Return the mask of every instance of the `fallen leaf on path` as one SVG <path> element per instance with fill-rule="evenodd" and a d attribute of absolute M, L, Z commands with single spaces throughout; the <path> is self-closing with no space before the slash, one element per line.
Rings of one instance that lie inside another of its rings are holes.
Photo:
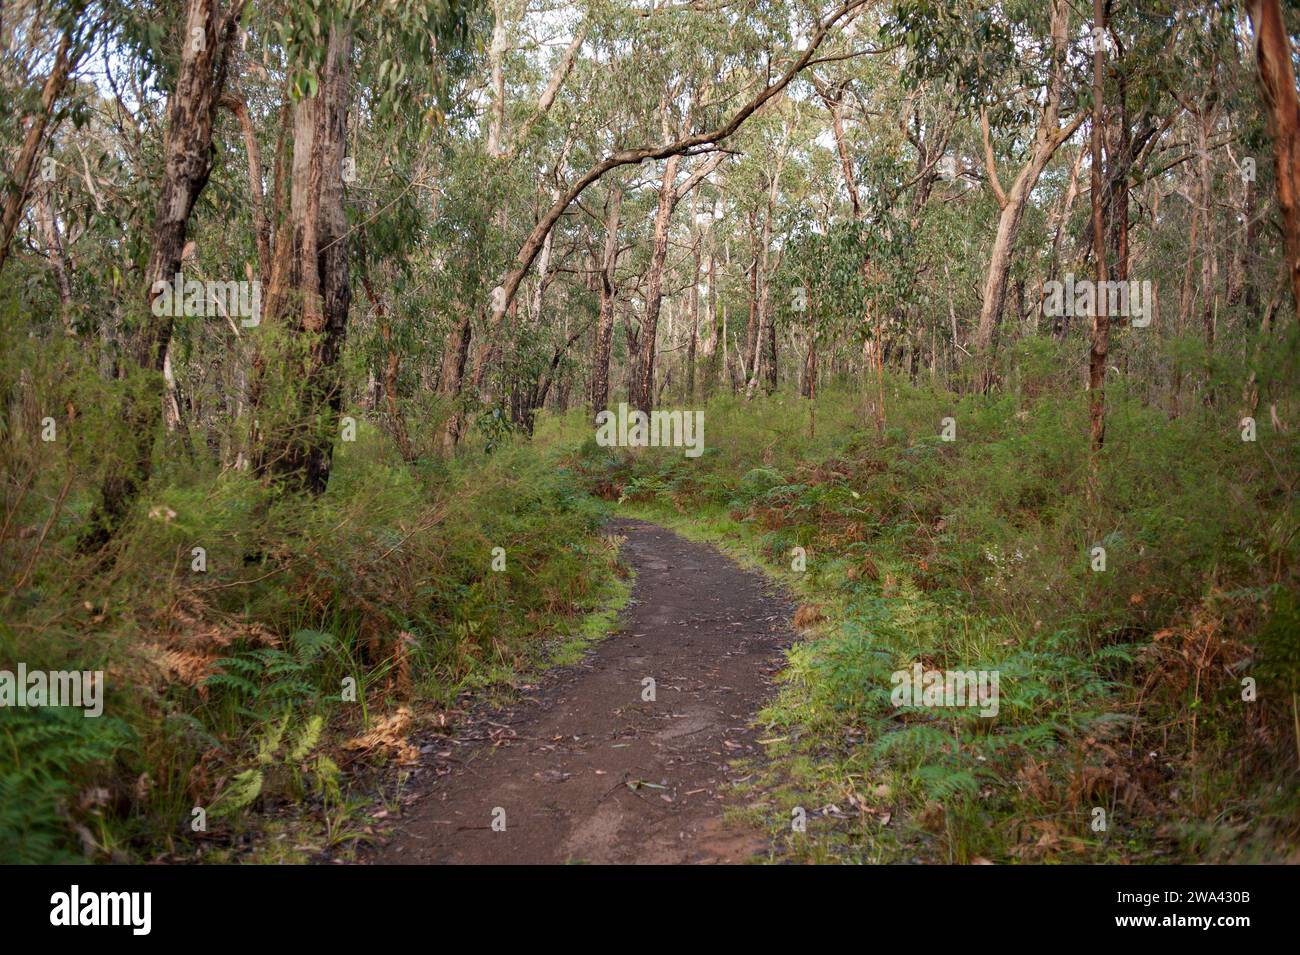
<path fill-rule="evenodd" d="M 379 720 L 371 730 L 346 742 L 343 748 L 347 750 L 374 751 L 383 751 L 395 756 L 399 763 L 406 764 L 417 762 L 419 757 L 419 750 L 405 738 L 411 722 L 411 710 L 403 705 L 390 715 Z"/>

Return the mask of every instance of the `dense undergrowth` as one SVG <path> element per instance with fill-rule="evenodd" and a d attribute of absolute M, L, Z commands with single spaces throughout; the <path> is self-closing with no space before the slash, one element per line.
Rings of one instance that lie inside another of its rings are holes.
<path fill-rule="evenodd" d="M 779 854 L 796 859 L 880 861 L 1295 861 L 1300 840 L 1297 587 L 1299 439 L 1261 422 L 1257 442 L 1243 442 L 1235 415 L 1195 405 L 1172 419 L 1115 383 L 1109 390 L 1107 444 L 1098 464 L 1096 500 L 1090 497 L 1086 398 L 1060 376 L 1025 374 L 1018 395 L 962 397 L 887 380 L 885 429 L 879 433 L 855 389 L 827 391 L 815 403 L 780 395 L 750 403 L 721 397 L 706 406 L 706 453 L 692 461 L 673 449 L 608 450 L 588 441 L 574 459 L 592 489 L 627 508 L 760 562 L 800 594 L 805 639 L 792 648 L 780 696 L 764 714 L 771 759 L 754 816 L 771 826 Z M 890 674 L 918 663 L 927 669 L 1000 671 L 1000 708 L 992 719 L 968 708 L 895 707 Z M 806 833 L 790 825 L 796 806 L 808 814 Z M 952 417 L 957 440 L 943 441 L 941 421 Z M 1094 570 L 1097 546 L 1105 548 L 1105 570 Z M 797 546 L 806 552 L 806 571 L 796 571 Z"/>
<path fill-rule="evenodd" d="M 367 832 L 366 808 L 416 755 L 411 736 L 443 728 L 460 695 L 473 688 L 502 687 L 595 633 L 588 624 L 625 589 L 612 572 L 617 554 L 599 532 L 600 510 L 542 442 L 496 442 L 491 454 L 473 450 L 450 465 L 433 457 L 408 465 L 398 457 L 385 430 L 361 417 L 355 442 L 340 442 L 329 491 L 317 499 L 275 495 L 242 471 L 182 453 L 152 484 L 136 518 L 103 558 L 81 556 L 76 543 L 94 492 L 78 475 L 78 449 L 96 440 L 93 403 L 80 396 L 84 410 L 53 443 L 39 441 L 39 424 L 7 434 L 9 486 L 3 554 L 7 593 L 0 625 L 0 668 L 104 671 L 105 702 L 99 719 L 65 707 L 0 710 L 0 859 L 11 862 L 261 858 L 298 859 L 345 853 Z"/>
<path fill-rule="evenodd" d="M 416 754 L 410 739 L 445 724 L 467 692 L 507 686 L 534 667 L 565 658 L 609 621 L 598 613 L 625 592 L 599 524 L 610 503 L 712 541 L 776 574 L 801 596 L 804 640 L 791 649 L 782 691 L 762 717 L 770 757 L 750 805 L 784 859 L 874 861 L 1264 861 L 1296 858 L 1300 829 L 1297 777 L 1300 622 L 1296 593 L 1300 440 L 1262 420 L 1256 442 L 1242 442 L 1235 414 L 1192 402 L 1174 418 L 1116 383 L 1110 388 L 1107 442 L 1091 491 L 1085 398 L 1057 374 L 1063 355 L 1021 354 L 1015 392 L 962 397 L 889 379 L 884 430 L 876 429 L 859 387 L 825 390 L 814 403 L 780 394 L 751 402 L 721 396 L 706 405 L 705 454 L 598 448 L 583 412 L 543 420 L 531 442 L 490 430 L 453 463 L 430 453 L 406 464 L 381 425 L 362 416 L 356 442 L 340 442 L 329 492 L 314 500 L 283 496 L 203 455 L 174 453 L 108 556 L 81 556 L 76 543 L 95 489 L 81 477 L 87 447 L 105 444 L 93 396 L 78 394 L 59 441 L 41 442 L 38 414 L 17 408 L 9 441 L 0 668 L 105 671 L 104 716 L 50 708 L 0 711 L 0 858 L 16 861 L 309 858 L 344 853 L 367 834 L 367 806 Z M 920 662 L 927 669 L 998 670 L 1000 711 L 989 719 L 971 709 L 897 708 L 891 699 L 891 674 Z M 795 807 L 808 811 L 806 833 L 789 825 Z M 952 418 L 956 440 L 942 440 L 942 419 Z"/>

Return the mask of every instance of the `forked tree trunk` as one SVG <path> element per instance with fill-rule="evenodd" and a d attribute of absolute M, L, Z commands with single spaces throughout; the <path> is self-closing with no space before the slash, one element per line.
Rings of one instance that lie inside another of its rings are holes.
<path fill-rule="evenodd" d="M 271 268 L 271 225 L 266 213 L 263 191 L 261 158 L 256 132 L 246 104 L 238 95 L 226 94 L 221 99 L 221 105 L 231 111 L 239 122 L 245 145 L 254 236 L 259 266 L 259 280 L 265 281 L 269 280 Z"/>
<path fill-rule="evenodd" d="M 1063 128 L 1058 127 L 1062 90 L 1066 40 L 1069 18 L 1069 6 L 1066 0 L 1054 0 L 1051 19 L 1053 63 L 1045 100 L 1029 157 L 1005 194 L 998 180 L 986 115 L 982 116 L 988 177 L 1000 208 L 999 220 L 986 278 L 975 340 L 976 353 L 980 360 L 978 387 L 984 391 L 992 385 L 998 326 L 1006 299 L 1007 285 L 1014 245 L 1028 200 L 1043 170 L 1061 144 L 1071 136 L 1087 115 L 1081 109 L 1073 121 Z"/>

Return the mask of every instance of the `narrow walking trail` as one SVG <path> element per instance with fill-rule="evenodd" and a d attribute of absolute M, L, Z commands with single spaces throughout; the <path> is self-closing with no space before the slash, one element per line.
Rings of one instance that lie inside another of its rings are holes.
<path fill-rule="evenodd" d="M 723 820 L 728 784 L 744 776 L 732 761 L 760 754 L 750 720 L 772 693 L 771 679 L 781 666 L 781 650 L 795 638 L 789 626 L 790 605 L 761 578 L 736 566 L 716 551 L 643 521 L 619 520 L 611 529 L 626 537 L 622 556 L 637 572 L 631 603 L 621 616 L 618 630 L 594 647 L 582 663 L 551 671 L 527 699 L 490 720 L 509 729 L 495 744 L 459 748 L 452 772 L 430 780 L 373 861 L 384 863 L 740 863 L 765 850 L 763 832 Z M 643 700 L 645 678 L 654 679 L 655 701 Z M 504 810 L 505 831 L 492 827 Z"/>

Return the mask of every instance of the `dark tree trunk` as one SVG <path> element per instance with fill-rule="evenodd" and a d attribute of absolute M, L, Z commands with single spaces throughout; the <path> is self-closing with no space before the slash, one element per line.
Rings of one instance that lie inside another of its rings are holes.
<path fill-rule="evenodd" d="M 695 244 L 693 259 L 692 282 L 688 300 L 690 320 L 690 329 L 686 360 L 686 396 L 688 401 L 692 401 L 696 398 L 697 384 L 697 346 L 700 330 L 700 304 L 698 291 L 701 265 L 701 252 L 699 240 Z"/>
<path fill-rule="evenodd" d="M 777 390 L 778 384 L 777 338 L 775 322 L 769 319 L 768 326 L 768 332 L 767 365 L 765 369 L 766 377 L 766 392 L 769 396 Z"/>
<path fill-rule="evenodd" d="M 599 281 L 599 313 L 594 340 L 591 388 L 591 409 L 593 416 L 607 408 L 609 397 L 609 368 L 613 334 L 615 301 L 617 296 L 616 269 L 618 250 L 618 231 L 623 189 L 616 187 L 610 195 L 606 212 L 605 237 Z"/>
<path fill-rule="evenodd" d="M 667 254 L 669 226 L 677 201 L 676 175 L 679 164 L 679 156 L 671 156 L 665 161 L 656 213 L 650 262 L 647 278 L 646 309 L 639 338 L 639 351 L 633 361 L 629 405 L 647 413 L 653 408 L 656 399 L 655 370 L 658 319 L 662 302 L 662 283 Z"/>

